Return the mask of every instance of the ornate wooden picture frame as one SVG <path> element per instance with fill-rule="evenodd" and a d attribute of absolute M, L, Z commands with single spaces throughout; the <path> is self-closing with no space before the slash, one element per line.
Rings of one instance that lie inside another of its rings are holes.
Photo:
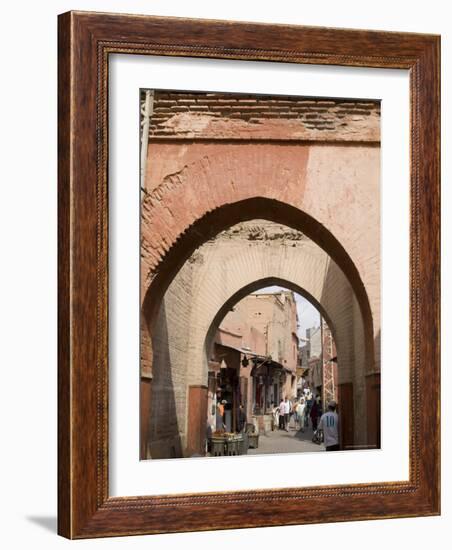
<path fill-rule="evenodd" d="M 439 145 L 440 37 L 431 35 L 260 24 L 82 12 L 70 12 L 59 16 L 58 193 L 59 225 L 58 262 L 59 315 L 58 320 L 58 532 L 67 538 L 80 538 L 251 527 L 433 515 L 440 514 L 440 369 L 439 360 L 440 174 Z M 108 102 L 109 56 L 113 54 L 192 57 L 409 70 L 410 86 L 410 365 L 409 480 L 374 483 L 135 497 L 109 495 L 108 382 L 109 373 L 108 350 Z M 275 503 L 283 503 L 287 514 L 274 514 Z"/>

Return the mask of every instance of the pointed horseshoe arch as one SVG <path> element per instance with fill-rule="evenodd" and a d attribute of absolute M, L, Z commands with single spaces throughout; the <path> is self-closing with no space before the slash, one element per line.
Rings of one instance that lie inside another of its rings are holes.
<path fill-rule="evenodd" d="M 341 244 L 328 229 L 306 213 L 292 206 L 273 199 L 256 197 L 221 206 L 204 215 L 184 231 L 162 257 L 156 269 L 151 273 L 142 277 L 145 281 L 141 313 L 142 323 L 141 351 L 143 365 L 147 365 L 151 376 L 142 378 L 141 395 L 141 427 L 142 441 L 149 439 L 149 417 L 152 413 L 152 407 L 145 404 L 151 399 L 153 352 L 152 339 L 159 321 L 159 313 L 165 293 L 185 263 L 197 249 L 223 231 L 240 222 L 258 219 L 262 219 L 277 223 L 299 231 L 311 240 L 338 266 L 350 285 L 362 318 L 365 357 L 360 367 L 364 377 L 366 369 L 373 370 L 379 359 L 374 350 L 374 328 L 371 308 L 367 293 L 357 268 Z M 306 296 L 322 313 L 334 332 L 336 324 L 329 313 L 317 299 L 301 286 L 289 279 L 269 276 L 265 279 L 267 283 L 271 281 L 276 285 L 278 281 L 284 286 Z M 230 303 L 249 289 L 262 287 L 262 281 L 253 280 L 245 287 L 235 293 L 219 307 L 209 329 L 205 330 L 203 340 L 199 345 L 204 353 L 215 325 Z M 181 433 L 185 430 L 180 425 L 173 428 Z M 142 446 L 141 453 L 143 457 L 147 453 Z M 177 445 L 183 446 L 183 441 L 178 441 Z"/>

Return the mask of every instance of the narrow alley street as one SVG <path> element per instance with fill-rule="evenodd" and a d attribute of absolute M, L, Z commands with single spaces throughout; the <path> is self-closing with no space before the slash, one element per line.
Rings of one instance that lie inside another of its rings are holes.
<path fill-rule="evenodd" d="M 311 440 L 313 433 L 311 428 L 306 428 L 304 432 L 292 429 L 288 432 L 281 430 L 270 431 L 259 436 L 259 445 L 257 449 L 249 448 L 248 455 L 273 454 L 300 452 L 314 452 L 325 451 L 325 446 L 314 444 Z"/>

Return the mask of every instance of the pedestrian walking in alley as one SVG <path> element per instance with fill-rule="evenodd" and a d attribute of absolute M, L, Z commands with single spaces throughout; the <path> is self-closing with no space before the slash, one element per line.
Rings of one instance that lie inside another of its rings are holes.
<path fill-rule="evenodd" d="M 284 400 L 284 419 L 285 429 L 288 433 L 289 430 L 289 426 L 290 416 L 291 405 L 287 397 L 287 395 Z"/>
<path fill-rule="evenodd" d="M 317 411 L 318 421 L 323 414 L 324 410 L 323 409 L 323 405 L 320 396 L 318 396 L 317 403 L 318 410 Z"/>
<path fill-rule="evenodd" d="M 238 417 L 237 422 L 238 426 L 238 432 L 241 432 L 246 430 L 247 422 L 247 416 L 243 405 L 240 405 L 238 413 Z"/>
<path fill-rule="evenodd" d="M 309 417 L 311 412 L 312 406 L 314 402 L 313 394 L 310 390 L 306 397 L 306 416 Z"/>
<path fill-rule="evenodd" d="M 224 420 L 224 405 L 226 402 L 224 399 L 222 402 L 218 401 L 216 407 L 216 414 L 215 418 L 216 422 L 216 431 L 224 431 L 225 427 Z"/>
<path fill-rule="evenodd" d="M 292 414 L 294 429 L 298 430 L 299 429 L 299 425 L 298 410 L 298 405 L 299 403 L 295 398 L 292 405 Z"/>
<path fill-rule="evenodd" d="M 279 409 L 275 404 L 274 402 L 271 403 L 272 415 L 272 422 L 271 427 L 272 431 L 274 431 L 276 426 L 278 426 L 279 429 Z"/>
<path fill-rule="evenodd" d="M 316 431 L 320 414 L 320 398 L 318 395 L 317 398 L 313 400 L 312 407 L 311 405 L 310 415 L 312 426 L 313 431 Z"/>
<path fill-rule="evenodd" d="M 282 399 L 279 406 L 278 410 L 279 418 L 279 429 L 284 430 L 285 428 L 285 403 L 284 399 Z"/>
<path fill-rule="evenodd" d="M 336 451 L 340 449 L 339 440 L 339 422 L 338 415 L 336 412 L 337 405 L 335 401 L 330 401 L 328 405 L 328 411 L 321 416 L 318 426 L 318 430 L 323 430 L 324 438 L 324 444 L 326 448 L 326 451 Z"/>
<path fill-rule="evenodd" d="M 303 397 L 302 396 L 297 406 L 296 412 L 297 416 L 298 424 L 298 429 L 299 429 L 303 432 L 304 432 L 305 424 L 305 407 L 306 409 L 305 401 Z"/>

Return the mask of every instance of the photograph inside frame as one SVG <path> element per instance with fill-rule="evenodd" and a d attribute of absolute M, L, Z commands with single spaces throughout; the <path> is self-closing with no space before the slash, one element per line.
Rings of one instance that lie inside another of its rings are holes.
<path fill-rule="evenodd" d="M 380 449 L 380 101 L 376 99 L 288 96 L 141 89 L 140 94 L 141 193 L 140 432 L 140 459 L 207 457 Z"/>

